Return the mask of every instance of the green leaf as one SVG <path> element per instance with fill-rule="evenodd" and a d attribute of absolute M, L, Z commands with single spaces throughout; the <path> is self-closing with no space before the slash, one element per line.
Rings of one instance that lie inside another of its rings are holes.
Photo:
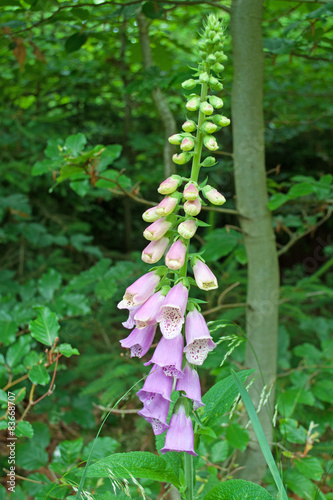
<path fill-rule="evenodd" d="M 63 146 L 63 140 L 59 138 L 53 138 L 48 140 L 46 149 L 45 150 L 45 155 L 52 160 L 56 160 L 63 159 L 60 148 L 64 147 Z"/>
<path fill-rule="evenodd" d="M 295 464 L 300 473 L 305 476 L 315 481 L 321 481 L 324 471 L 318 459 L 314 457 L 305 457 L 303 458 L 297 458 Z"/>
<path fill-rule="evenodd" d="M 268 206 L 268 209 L 272 211 L 276 209 L 288 201 L 289 199 L 288 195 L 281 193 L 275 193 L 270 199 L 267 206 Z"/>
<path fill-rule="evenodd" d="M 96 443 L 92 453 L 91 459 L 99 460 L 104 458 L 108 455 L 114 453 L 120 445 L 116 440 L 108 436 L 104 437 L 99 437 L 96 439 Z M 81 460 L 87 460 L 90 452 L 93 445 L 93 440 L 84 448 L 82 453 Z"/>
<path fill-rule="evenodd" d="M 8 397 L 6 392 L 1 389 L 0 390 L 0 403 L 6 403 L 7 406 Z"/>
<path fill-rule="evenodd" d="M 19 443 L 16 448 L 17 450 L 17 464 L 18 466 L 32 471 L 44 466 L 48 463 L 48 455 L 45 450 L 36 444 L 31 440 L 26 443 Z"/>
<path fill-rule="evenodd" d="M 96 187 L 101 188 L 114 188 L 118 184 L 125 189 L 127 189 L 131 186 L 131 182 L 130 178 L 123 174 L 120 175 L 119 171 L 111 169 L 102 173 L 102 177 L 106 178 L 106 179 L 99 179 L 96 184 Z M 106 180 L 107 179 L 110 179 L 110 181 Z"/>
<path fill-rule="evenodd" d="M 0 321 L 0 333 L 1 335 L 0 340 L 0 344 L 4 344 L 6 346 L 11 344 L 16 341 L 15 340 L 16 336 L 15 335 L 18 328 L 18 324 L 13 321 L 9 319 L 8 321 Z"/>
<path fill-rule="evenodd" d="M 38 281 L 38 288 L 40 293 L 47 301 L 51 301 L 53 298 L 55 290 L 59 288 L 61 284 L 62 278 L 60 274 L 55 269 L 50 268 Z"/>
<path fill-rule="evenodd" d="M 78 176 L 82 177 L 82 174 L 75 174 L 71 176 L 71 179 L 70 186 L 73 191 L 77 193 L 80 197 L 84 197 L 88 192 L 90 188 L 90 183 L 89 179 L 81 180 L 75 180 L 75 177 Z"/>
<path fill-rule="evenodd" d="M 51 171 L 51 169 L 50 167 L 52 164 L 53 163 L 46 159 L 42 161 L 38 161 L 33 165 L 32 170 L 31 172 L 32 176 L 38 176 L 42 175 Z"/>
<path fill-rule="evenodd" d="M 56 314 L 45 307 L 40 306 L 35 308 L 38 312 L 37 318 L 29 323 L 29 328 L 31 332 L 32 337 L 38 341 L 46 345 L 51 347 L 53 345 L 60 327 Z"/>
<path fill-rule="evenodd" d="M 312 387 L 312 391 L 315 397 L 322 401 L 333 404 L 333 394 L 331 389 L 330 389 L 332 382 L 329 378 L 325 380 L 321 380 L 315 383 L 316 384 Z"/>
<path fill-rule="evenodd" d="M 245 451 L 246 448 L 249 440 L 248 432 L 242 427 L 238 424 L 236 423 L 232 423 L 227 427 L 226 434 L 226 438 L 229 444 L 233 447 L 242 450 L 240 451 Z"/>
<path fill-rule="evenodd" d="M 76 51 L 80 49 L 82 45 L 86 42 L 88 38 L 87 34 L 83 33 L 76 33 L 67 38 L 67 39 L 65 43 L 65 48 L 67 53 L 71 53 Z"/>
<path fill-rule="evenodd" d="M 209 262 L 214 261 L 231 253 L 237 246 L 241 242 L 242 236 L 236 231 L 232 229 L 228 231 L 225 227 L 223 229 L 219 229 L 211 231 L 206 237 L 206 244 L 202 248 L 204 251 L 203 257 L 204 255 L 205 260 Z"/>
<path fill-rule="evenodd" d="M 83 438 L 77 439 L 72 441 L 68 440 L 61 442 L 57 448 L 55 455 L 60 454 L 61 460 L 67 467 L 74 464 L 77 460 L 81 452 L 83 445 Z"/>
<path fill-rule="evenodd" d="M 201 410 L 200 417 L 206 426 L 211 426 L 215 424 L 231 407 L 239 393 L 235 382 L 231 375 L 212 386 L 203 397 L 203 401 L 206 406 Z M 244 381 L 248 376 L 254 372 L 254 370 L 246 370 L 239 373 L 239 377 Z"/>
<path fill-rule="evenodd" d="M 301 388 L 294 388 L 288 389 L 280 394 L 278 400 L 278 406 L 281 413 L 284 417 L 291 417 L 295 409 L 298 404 L 304 404 L 314 406 L 315 402 L 315 399 L 312 393 L 300 387 Z"/>
<path fill-rule="evenodd" d="M 293 419 L 289 418 L 280 419 L 280 430 L 283 436 L 291 443 L 301 444 L 306 443 L 307 433 L 304 427 L 299 425 L 297 421 Z"/>
<path fill-rule="evenodd" d="M 50 376 L 46 369 L 44 365 L 40 364 L 33 366 L 29 371 L 29 378 L 31 382 L 37 385 L 45 385 L 49 382 L 50 378 Z"/>
<path fill-rule="evenodd" d="M 292 199 L 308 195 L 309 194 L 313 193 L 314 189 L 314 188 L 311 183 L 304 182 L 303 183 L 297 184 L 291 187 L 291 188 L 288 193 L 288 198 Z"/>
<path fill-rule="evenodd" d="M 151 1 L 146 1 L 142 6 L 142 11 L 145 16 L 150 19 L 160 19 L 164 17 L 165 11 L 157 2 Z"/>
<path fill-rule="evenodd" d="M 60 344 L 58 347 L 60 353 L 64 355 L 64 356 L 68 358 L 72 356 L 73 355 L 78 355 L 80 354 L 78 350 L 79 349 L 74 348 L 69 344 L 67 343 L 63 343 L 65 344 Z"/>
<path fill-rule="evenodd" d="M 17 425 L 15 431 L 16 436 L 20 438 L 21 437 L 25 437 L 32 438 L 34 434 L 34 430 L 32 426 L 29 422 L 25 421 L 19 421 Z"/>
<path fill-rule="evenodd" d="M 220 441 L 216 443 L 211 447 L 210 454 L 211 461 L 214 463 L 217 462 L 222 462 L 226 460 L 229 454 L 229 445 L 228 441 L 224 440 L 225 441 Z"/>
<path fill-rule="evenodd" d="M 28 354 L 30 350 L 31 340 L 30 335 L 25 335 L 18 338 L 16 343 L 9 347 L 7 352 L 6 361 L 9 367 L 12 368 L 16 366 L 22 358 Z"/>
<path fill-rule="evenodd" d="M 65 147 L 68 152 L 68 150 L 70 151 L 72 156 L 77 157 L 79 156 L 79 154 L 84 148 L 87 142 L 86 137 L 81 133 L 77 133 L 79 134 L 69 136 L 66 140 L 65 143 Z"/>
<path fill-rule="evenodd" d="M 285 476 L 285 481 L 289 489 L 291 490 L 302 498 L 308 498 L 315 499 L 315 489 L 313 484 L 311 480 L 307 478 L 297 470 L 288 470 Z"/>
<path fill-rule="evenodd" d="M 113 163 L 113 161 L 119 158 L 121 154 L 122 149 L 122 145 L 110 145 L 105 148 L 100 157 L 100 158 L 97 169 L 98 169 L 98 172 L 103 172 L 109 165 Z"/>
<path fill-rule="evenodd" d="M 227 481 L 215 487 L 205 496 L 203 500 L 242 500 L 246 499 L 251 500 L 273 500 L 273 497 L 263 488 L 257 484 L 242 480 L 233 480 Z"/>
<path fill-rule="evenodd" d="M 88 467 L 87 473 L 87 477 L 103 478 L 110 478 L 110 470 L 114 476 L 118 478 L 125 478 L 130 479 L 132 475 L 137 478 L 142 478 L 151 479 L 162 482 L 169 482 L 178 488 L 179 484 L 176 475 L 169 467 L 164 459 L 149 452 L 130 452 L 128 453 L 118 453 L 97 462 Z M 79 470 L 76 474 L 82 475 L 83 471 Z"/>

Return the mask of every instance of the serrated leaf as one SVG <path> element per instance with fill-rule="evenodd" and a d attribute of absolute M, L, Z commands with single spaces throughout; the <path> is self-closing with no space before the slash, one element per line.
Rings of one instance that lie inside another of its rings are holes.
<path fill-rule="evenodd" d="M 112 164 L 114 160 L 118 159 L 121 155 L 122 147 L 121 145 L 110 145 L 105 148 L 100 157 L 100 159 L 97 168 L 98 172 L 103 172 L 108 166 Z"/>
<path fill-rule="evenodd" d="M 19 338 L 15 344 L 9 347 L 7 352 L 6 359 L 7 364 L 11 368 L 15 367 L 22 359 L 25 356 L 30 352 L 31 339 L 29 335 L 24 335 Z"/>
<path fill-rule="evenodd" d="M 40 293 L 47 301 L 51 301 L 53 298 L 55 290 L 61 285 L 62 278 L 60 274 L 54 269 L 50 268 L 38 281 L 38 288 Z"/>
<path fill-rule="evenodd" d="M 303 458 L 297 458 L 295 462 L 296 467 L 302 475 L 315 481 L 320 481 L 323 475 L 324 471 L 319 461 L 316 457 L 305 457 Z"/>
<path fill-rule="evenodd" d="M 49 381 L 50 380 L 50 376 L 46 369 L 44 365 L 40 364 L 33 366 L 29 371 L 28 375 L 31 382 L 37 385 L 46 385 Z"/>
<path fill-rule="evenodd" d="M 177 487 L 179 486 L 178 480 L 175 474 L 169 467 L 163 458 L 148 452 L 130 452 L 124 453 L 114 454 L 89 466 L 87 473 L 87 477 L 106 478 L 110 478 L 110 470 L 116 478 L 125 478 L 130 479 L 132 475 L 137 478 L 151 479 L 162 482 L 168 482 Z M 79 470 L 76 474 L 82 475 L 83 471 Z"/>
<path fill-rule="evenodd" d="M 239 392 L 231 375 L 215 384 L 214 386 L 209 389 L 202 399 L 206 406 L 201 410 L 200 417 L 206 426 L 212 426 L 230 409 Z M 245 381 L 248 376 L 254 372 L 254 370 L 246 370 L 238 373 L 242 381 Z"/>
<path fill-rule="evenodd" d="M 17 437 L 25 437 L 32 438 L 34 434 L 34 431 L 32 425 L 29 423 L 31 422 L 23 421 L 19 421 L 15 429 L 15 433 Z"/>
<path fill-rule="evenodd" d="M 205 496 L 203 500 L 242 500 L 246 499 L 253 500 L 273 500 L 273 497 L 263 488 L 257 484 L 239 479 L 240 480 L 233 480 L 227 481 L 215 487 Z"/>
<path fill-rule="evenodd" d="M 48 309 L 47 307 L 36 307 L 38 314 L 37 318 L 29 323 L 29 328 L 31 332 L 32 337 L 38 341 L 48 346 L 52 346 L 57 336 L 57 334 L 60 328 L 56 314 Z"/>
<path fill-rule="evenodd" d="M 31 471 L 36 470 L 44 466 L 48 463 L 48 455 L 44 449 L 34 443 L 32 439 L 26 443 L 19 443 L 17 446 L 17 452 L 16 461 L 18 466 Z"/>

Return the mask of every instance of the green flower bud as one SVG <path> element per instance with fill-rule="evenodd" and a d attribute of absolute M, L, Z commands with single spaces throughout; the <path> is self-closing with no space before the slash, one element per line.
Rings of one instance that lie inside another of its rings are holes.
<path fill-rule="evenodd" d="M 189 90 L 193 89 L 196 85 L 196 81 L 193 79 L 188 79 L 182 83 L 182 87 L 187 90 Z"/>
<path fill-rule="evenodd" d="M 225 70 L 223 69 L 225 69 L 223 65 L 218 62 L 217 62 L 212 66 L 212 70 L 213 69 L 215 73 L 219 73 L 223 71 Z"/>
<path fill-rule="evenodd" d="M 205 115 L 212 115 L 214 110 L 211 104 L 210 104 L 206 101 L 205 101 L 200 104 L 200 108 L 201 112 Z"/>
<path fill-rule="evenodd" d="M 215 115 L 213 118 L 213 122 L 220 127 L 224 127 L 229 125 L 231 120 L 226 117 L 221 115 Z"/>
<path fill-rule="evenodd" d="M 217 125 L 212 122 L 204 122 L 203 127 L 202 125 L 202 130 L 207 133 L 210 134 L 214 133 L 217 129 L 218 128 Z"/>
<path fill-rule="evenodd" d="M 217 205 L 223 205 L 226 201 L 225 197 L 214 188 L 208 185 L 206 185 L 202 190 L 202 191 L 204 195 L 212 204 Z"/>
<path fill-rule="evenodd" d="M 186 104 L 186 108 L 190 111 L 195 111 L 199 109 L 200 103 L 200 99 L 197 97 L 192 97 Z"/>
<path fill-rule="evenodd" d="M 205 136 L 203 140 L 204 144 L 209 150 L 214 151 L 219 149 L 219 147 L 216 140 L 213 136 L 207 135 L 209 136 Z"/>
<path fill-rule="evenodd" d="M 216 62 L 216 58 L 215 55 L 211 54 L 209 54 L 206 59 L 207 62 L 213 64 Z"/>
<path fill-rule="evenodd" d="M 226 62 L 224 61 L 228 60 L 228 58 L 222 51 L 217 51 L 219 52 L 215 52 L 215 57 L 218 63 Z"/>
<path fill-rule="evenodd" d="M 182 128 L 185 132 L 192 132 L 196 130 L 196 123 L 192 120 L 187 120 L 187 121 L 183 123 Z"/>
<path fill-rule="evenodd" d="M 180 148 L 184 151 L 191 151 L 194 147 L 194 142 L 191 138 L 187 137 L 185 137 L 182 142 L 180 146 Z"/>
<path fill-rule="evenodd" d="M 216 44 L 221 43 L 221 39 L 219 35 L 217 33 L 212 40 L 214 44 Z"/>
<path fill-rule="evenodd" d="M 174 134 L 168 138 L 169 143 L 173 144 L 174 145 L 180 145 L 182 141 L 182 136 L 179 134 Z"/>
<path fill-rule="evenodd" d="M 211 156 L 209 156 L 205 158 L 205 159 L 201 164 L 202 167 L 210 167 L 215 165 L 216 163 L 215 158 Z"/>
<path fill-rule="evenodd" d="M 223 107 L 223 100 L 216 96 L 209 96 L 209 101 L 212 106 L 216 109 L 219 109 Z"/>
<path fill-rule="evenodd" d="M 208 83 L 210 78 L 207 72 L 205 72 L 200 74 L 199 79 L 201 83 Z"/>
<path fill-rule="evenodd" d="M 186 164 L 192 157 L 192 155 L 190 153 L 184 152 L 179 154 L 174 154 L 172 158 L 174 163 L 181 165 Z"/>
<path fill-rule="evenodd" d="M 201 39 L 202 40 L 199 40 L 197 44 L 199 48 L 200 49 L 206 52 L 207 51 L 206 44 L 205 40 Z"/>

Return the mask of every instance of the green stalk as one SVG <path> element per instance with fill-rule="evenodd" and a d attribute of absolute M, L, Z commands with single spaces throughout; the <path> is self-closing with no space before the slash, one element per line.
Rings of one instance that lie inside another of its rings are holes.
<path fill-rule="evenodd" d="M 193 456 L 189 454 L 186 452 L 184 452 L 184 460 L 185 478 L 185 482 L 186 486 L 185 495 L 186 500 L 193 500 L 194 496 L 194 477 L 193 460 Z"/>

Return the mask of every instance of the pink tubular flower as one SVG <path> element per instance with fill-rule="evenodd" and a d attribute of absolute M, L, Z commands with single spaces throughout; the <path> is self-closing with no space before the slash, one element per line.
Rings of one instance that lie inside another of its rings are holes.
<path fill-rule="evenodd" d="M 183 378 L 177 380 L 175 391 L 184 391 L 187 398 L 191 399 L 193 402 L 193 410 L 195 411 L 200 407 L 205 406 L 201 399 L 201 390 L 199 376 L 196 370 L 187 363 L 183 371 L 184 375 Z"/>
<path fill-rule="evenodd" d="M 177 188 L 181 181 L 181 177 L 177 175 L 172 175 L 172 176 L 164 180 L 160 185 L 157 191 L 161 194 L 164 195 L 170 194 L 174 192 Z"/>
<path fill-rule="evenodd" d="M 192 219 L 188 219 L 190 220 L 186 220 L 180 224 L 179 223 L 178 229 L 178 233 L 185 239 L 189 239 L 193 237 L 195 233 L 197 228 L 196 223 L 196 221 Z"/>
<path fill-rule="evenodd" d="M 191 216 L 195 216 L 199 214 L 201 210 L 201 203 L 199 199 L 199 198 L 196 199 L 192 201 L 188 200 L 184 203 L 184 212 Z"/>
<path fill-rule="evenodd" d="M 177 412 L 172 415 L 166 435 L 165 446 L 161 449 L 161 453 L 163 454 L 170 451 L 182 452 L 186 452 L 194 456 L 198 456 L 197 455 L 194 450 L 194 436 L 192 422 L 191 417 L 187 417 L 184 406 L 180 405 Z"/>
<path fill-rule="evenodd" d="M 217 279 L 213 273 L 207 265 L 199 259 L 197 259 L 193 267 L 193 270 L 196 283 L 199 288 L 203 290 L 210 290 L 218 288 Z"/>
<path fill-rule="evenodd" d="M 154 325 L 157 323 L 156 317 L 165 298 L 163 294 L 159 291 L 151 296 L 136 312 L 134 316 L 134 320 L 136 324 L 137 330 L 145 329 L 147 326 Z"/>
<path fill-rule="evenodd" d="M 211 337 L 207 325 L 203 316 L 199 313 L 197 309 L 189 312 L 186 318 L 185 329 L 185 333 L 187 344 L 184 350 L 188 362 L 195 365 L 202 365 L 208 354 L 208 352 L 213 350 L 216 346 Z"/>
<path fill-rule="evenodd" d="M 170 397 L 171 395 L 173 383 L 173 378 L 166 376 L 162 369 L 156 365 L 154 365 L 145 381 L 142 389 L 137 392 L 137 395 L 143 404 L 145 408 L 149 408 L 156 396 L 158 395 L 162 396 L 165 400 L 171 401 Z"/>
<path fill-rule="evenodd" d="M 184 315 L 186 308 L 188 297 L 188 289 L 181 283 L 177 283 L 168 293 L 165 298 L 156 320 L 160 323 L 160 328 L 163 336 L 167 339 L 172 339 L 181 333 L 182 326 L 184 322 Z"/>
<path fill-rule="evenodd" d="M 157 394 L 148 407 L 144 407 L 142 410 L 138 411 L 138 415 L 139 415 L 146 419 L 152 426 L 154 434 L 157 435 L 161 434 L 169 427 L 167 423 L 167 418 L 170 406 L 170 402 L 162 397 L 161 395 Z"/>
<path fill-rule="evenodd" d="M 156 329 L 156 325 L 152 325 L 140 330 L 136 327 L 127 338 L 120 340 L 121 346 L 125 348 L 131 348 L 131 357 L 137 357 L 141 358 L 147 353 L 151 346 L 155 335 Z"/>
<path fill-rule="evenodd" d="M 183 195 L 186 200 L 194 200 L 198 198 L 199 194 L 198 188 L 196 187 L 194 183 L 188 183 L 185 187 L 183 193 Z"/>
<path fill-rule="evenodd" d="M 128 309 L 130 310 L 139 305 L 142 305 L 153 293 L 156 287 L 160 280 L 160 278 L 154 271 L 150 271 L 152 272 L 147 273 L 142 276 L 126 289 L 126 291 L 121 302 L 118 303 L 117 307 L 120 309 Z"/>
<path fill-rule="evenodd" d="M 183 266 L 185 262 L 186 253 L 187 247 L 180 239 L 173 243 L 166 255 L 165 259 L 165 263 L 168 268 L 174 270 L 179 270 Z"/>
<path fill-rule="evenodd" d="M 125 327 L 123 328 L 132 329 L 135 325 L 134 316 L 137 311 L 141 306 L 139 305 L 129 310 L 129 314 L 128 319 L 124 322 L 121 324 Z"/>
<path fill-rule="evenodd" d="M 184 342 L 182 333 L 177 335 L 177 336 L 171 339 L 166 339 L 162 337 L 158 344 L 150 361 L 144 364 L 149 365 L 153 363 L 161 368 L 166 375 L 170 377 L 175 377 L 180 378 L 183 376 L 182 367 L 183 354 Z"/>
<path fill-rule="evenodd" d="M 155 206 L 148 209 L 143 213 L 142 217 L 145 222 L 154 222 L 161 217 L 156 213 L 157 206 Z"/>
<path fill-rule="evenodd" d="M 141 257 L 143 261 L 149 264 L 151 264 L 155 263 L 159 261 L 163 255 L 168 245 L 169 241 L 169 239 L 165 237 L 164 237 L 160 239 L 152 242 L 148 244 L 148 246 L 143 250 L 142 255 Z"/>
<path fill-rule="evenodd" d="M 214 188 L 208 185 L 203 188 L 204 197 L 205 196 L 212 204 L 217 205 L 223 205 L 226 201 L 225 197 Z"/>
<path fill-rule="evenodd" d="M 165 216 L 166 216 L 172 213 L 176 206 L 178 202 L 178 200 L 176 196 L 167 196 L 158 204 L 156 208 L 156 212 L 160 217 Z"/>
<path fill-rule="evenodd" d="M 165 218 L 160 218 L 147 227 L 143 233 L 144 236 L 147 240 L 152 241 L 158 240 L 163 237 L 168 230 L 169 230 L 172 225 L 172 223 L 167 221 Z"/>

